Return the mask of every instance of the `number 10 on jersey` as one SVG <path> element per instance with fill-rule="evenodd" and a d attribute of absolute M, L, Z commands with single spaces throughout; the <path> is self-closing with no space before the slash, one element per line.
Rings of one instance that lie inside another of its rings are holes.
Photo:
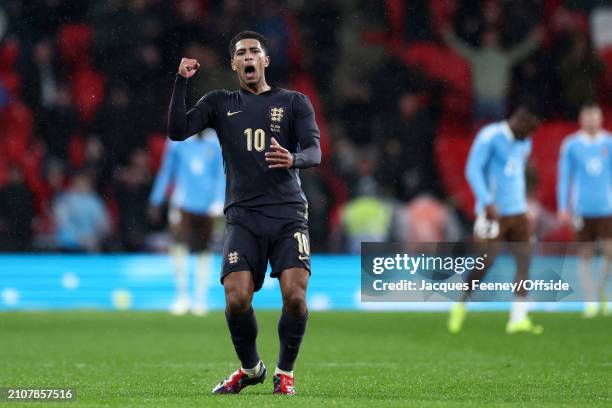
<path fill-rule="evenodd" d="M 262 129 L 255 129 L 253 132 L 253 128 L 248 128 L 243 131 L 246 136 L 247 140 L 247 150 L 252 151 L 254 146 L 255 151 L 261 152 L 265 150 L 265 131 Z"/>

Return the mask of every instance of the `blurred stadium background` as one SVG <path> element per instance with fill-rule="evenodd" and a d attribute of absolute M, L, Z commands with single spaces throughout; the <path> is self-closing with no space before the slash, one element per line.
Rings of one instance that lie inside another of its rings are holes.
<path fill-rule="evenodd" d="M 1 0 L 0 9 L 0 386 L 77 388 L 77 406 L 91 407 L 285 405 L 287 400 L 271 398 L 269 382 L 230 399 L 211 398 L 209 389 L 237 364 L 222 315 L 223 287 L 213 277 L 208 306 L 215 311 L 205 318 L 171 316 L 167 311 L 174 297 L 173 266 L 167 252 L 170 240 L 166 222 L 156 223 L 149 216 L 149 193 L 165 147 L 166 112 L 180 56 L 196 57 L 203 68 L 190 83 L 192 103 L 210 88 L 237 88 L 227 53 L 228 40 L 241 29 L 255 29 L 270 38 L 269 83 L 307 93 L 315 107 L 322 137 L 323 165 L 300 173 L 309 202 L 313 275 L 309 287 L 310 323 L 296 369 L 298 395 L 293 406 L 543 407 L 610 406 L 610 335 L 609 318 L 582 319 L 578 313 L 535 313 L 533 319 L 546 327 L 543 336 L 511 336 L 504 334 L 505 312 L 471 314 L 461 335 L 450 335 L 446 329 L 446 303 L 360 304 L 360 241 L 460 241 L 471 239 L 473 197 L 464 178 L 464 164 L 475 133 L 485 122 L 500 119 L 521 97 L 530 96 L 542 106 L 546 118 L 535 136 L 529 176 L 529 217 L 540 241 L 570 242 L 573 231 L 556 223 L 555 188 L 558 151 L 563 137 L 577 128 L 575 113 L 583 101 L 599 101 L 608 126 L 612 126 L 612 5 L 600 0 L 253 0 Z M 258 349 L 269 368 L 277 356 L 276 318 L 281 304 L 277 280 L 269 279 L 255 298 L 259 327 Z M 66 210 L 93 214 L 77 229 L 87 233 L 78 245 L 66 239 Z M 582 303 L 537 304 L 541 310 L 579 311 Z M 474 309 L 508 309 L 508 303 L 471 304 Z M 429 309 L 427 313 L 386 313 L 379 310 Z M 216 254 L 212 276 L 219 276 L 220 260 Z M 506 257 L 497 264 L 512 274 Z"/>
<path fill-rule="evenodd" d="M 358 308 L 358 254 L 360 241 L 462 241 L 471 236 L 473 198 L 464 177 L 464 163 L 475 132 L 487 121 L 501 119 L 519 98 L 530 96 L 543 107 L 546 119 L 534 138 L 530 183 L 529 216 L 541 241 L 572 241 L 572 230 L 557 223 L 555 216 L 556 162 L 562 138 L 577 128 L 575 118 L 579 105 L 597 99 L 603 107 L 607 124 L 612 124 L 612 10 L 605 1 L 522 0 L 510 1 L 389 0 L 383 1 L 305 1 L 119 0 L 97 1 L 57 0 L 5 0 L 0 6 L 0 250 L 11 254 L 0 257 L 0 308 L 127 307 L 162 309 L 169 303 L 173 291 L 171 263 L 165 256 L 170 239 L 165 222 L 152 222 L 147 212 L 150 189 L 165 146 L 166 110 L 180 56 L 196 57 L 204 67 L 191 83 L 191 102 L 211 88 L 236 88 L 235 76 L 228 68 L 227 44 L 233 33 L 252 28 L 269 37 L 272 62 L 267 76 L 272 84 L 301 91 L 311 97 L 322 132 L 323 166 L 300 173 L 310 204 L 311 249 L 316 253 L 312 266 L 325 281 L 314 279 L 310 302 L 323 308 Z M 100 202 L 104 210 L 91 215 L 81 243 L 66 241 L 64 232 L 72 228 L 62 214 L 66 211 L 85 211 Z M 213 283 L 211 298 L 213 308 L 222 308 L 221 287 Z M 274 281 L 269 282 L 270 298 L 260 302 L 271 307 L 279 304 Z M 68 195 L 77 200 L 73 208 L 65 207 Z"/>

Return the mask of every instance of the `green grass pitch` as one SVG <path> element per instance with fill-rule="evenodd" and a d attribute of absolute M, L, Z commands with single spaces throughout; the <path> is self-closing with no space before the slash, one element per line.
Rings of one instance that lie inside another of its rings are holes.
<path fill-rule="evenodd" d="M 506 313 L 469 313 L 464 332 L 451 336 L 445 329 L 446 314 L 437 313 L 386 313 L 340 312 L 311 313 L 307 335 L 295 370 L 297 397 L 272 396 L 271 376 L 261 385 L 247 388 L 242 394 L 234 396 L 211 396 L 210 391 L 217 382 L 238 367 L 225 325 L 223 314 L 218 312 L 203 318 L 175 317 L 162 313 L 132 312 L 0 312 L 0 386 L 39 387 L 75 387 L 78 401 L 70 403 L 0 403 L 0 407 L 184 407 L 235 406 L 271 407 L 279 406 L 312 407 L 410 406 L 419 407 L 553 407 L 612 406 L 612 318 L 583 319 L 577 314 L 534 314 L 534 319 L 546 327 L 543 336 L 509 336 L 504 333 Z M 278 347 L 276 328 L 277 311 L 258 312 L 260 353 L 270 372 L 274 369 Z"/>

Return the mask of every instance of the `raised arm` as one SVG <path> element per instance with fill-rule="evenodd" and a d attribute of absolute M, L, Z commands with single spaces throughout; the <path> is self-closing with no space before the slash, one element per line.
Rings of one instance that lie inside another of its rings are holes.
<path fill-rule="evenodd" d="M 443 38 L 447 44 L 463 57 L 469 60 L 474 56 L 477 52 L 472 46 L 462 40 L 456 35 L 452 29 L 448 28 L 443 31 Z"/>
<path fill-rule="evenodd" d="M 521 60 L 526 57 L 536 49 L 540 44 L 542 35 L 540 29 L 536 29 L 529 34 L 522 42 L 511 49 L 508 54 L 511 62 L 516 62 Z"/>
<path fill-rule="evenodd" d="M 191 109 L 187 111 L 185 100 L 186 96 L 188 79 L 196 73 L 200 65 L 196 60 L 184 58 L 180 62 L 179 70 L 176 76 L 174 87 L 170 103 L 168 118 L 168 135 L 171 140 L 178 141 L 184 140 L 210 126 L 210 123 L 213 112 L 213 102 L 212 97 L 213 93 L 209 93 L 203 98 Z"/>

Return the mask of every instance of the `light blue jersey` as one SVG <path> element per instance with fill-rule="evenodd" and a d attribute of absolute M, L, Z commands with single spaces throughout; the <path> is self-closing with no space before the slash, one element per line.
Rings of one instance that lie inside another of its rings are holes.
<path fill-rule="evenodd" d="M 516 139 L 507 122 L 503 121 L 488 125 L 481 129 L 477 135 L 471 149 L 466 166 L 466 177 L 476 198 L 476 214 L 482 214 L 487 205 L 494 204 L 500 216 L 509 216 L 525 213 L 527 209 L 525 170 L 532 145 L 530 138 L 522 140 Z"/>
<path fill-rule="evenodd" d="M 223 207 L 225 192 L 225 178 L 222 155 L 215 131 L 211 129 L 206 129 L 202 138 L 194 136 L 182 142 L 168 141 L 166 147 L 161 167 L 157 175 L 150 198 L 152 204 L 158 206 L 164 202 L 169 187 L 173 186 L 170 202 L 171 206 L 196 214 L 208 214 L 217 215 Z"/>
<path fill-rule="evenodd" d="M 567 137 L 563 143 L 560 155 L 557 190 L 558 210 L 563 211 L 570 211 L 576 215 L 590 217 L 599 217 L 612 216 L 612 157 L 612 135 L 607 132 L 600 132 L 596 137 L 590 137 L 581 131 Z"/>

